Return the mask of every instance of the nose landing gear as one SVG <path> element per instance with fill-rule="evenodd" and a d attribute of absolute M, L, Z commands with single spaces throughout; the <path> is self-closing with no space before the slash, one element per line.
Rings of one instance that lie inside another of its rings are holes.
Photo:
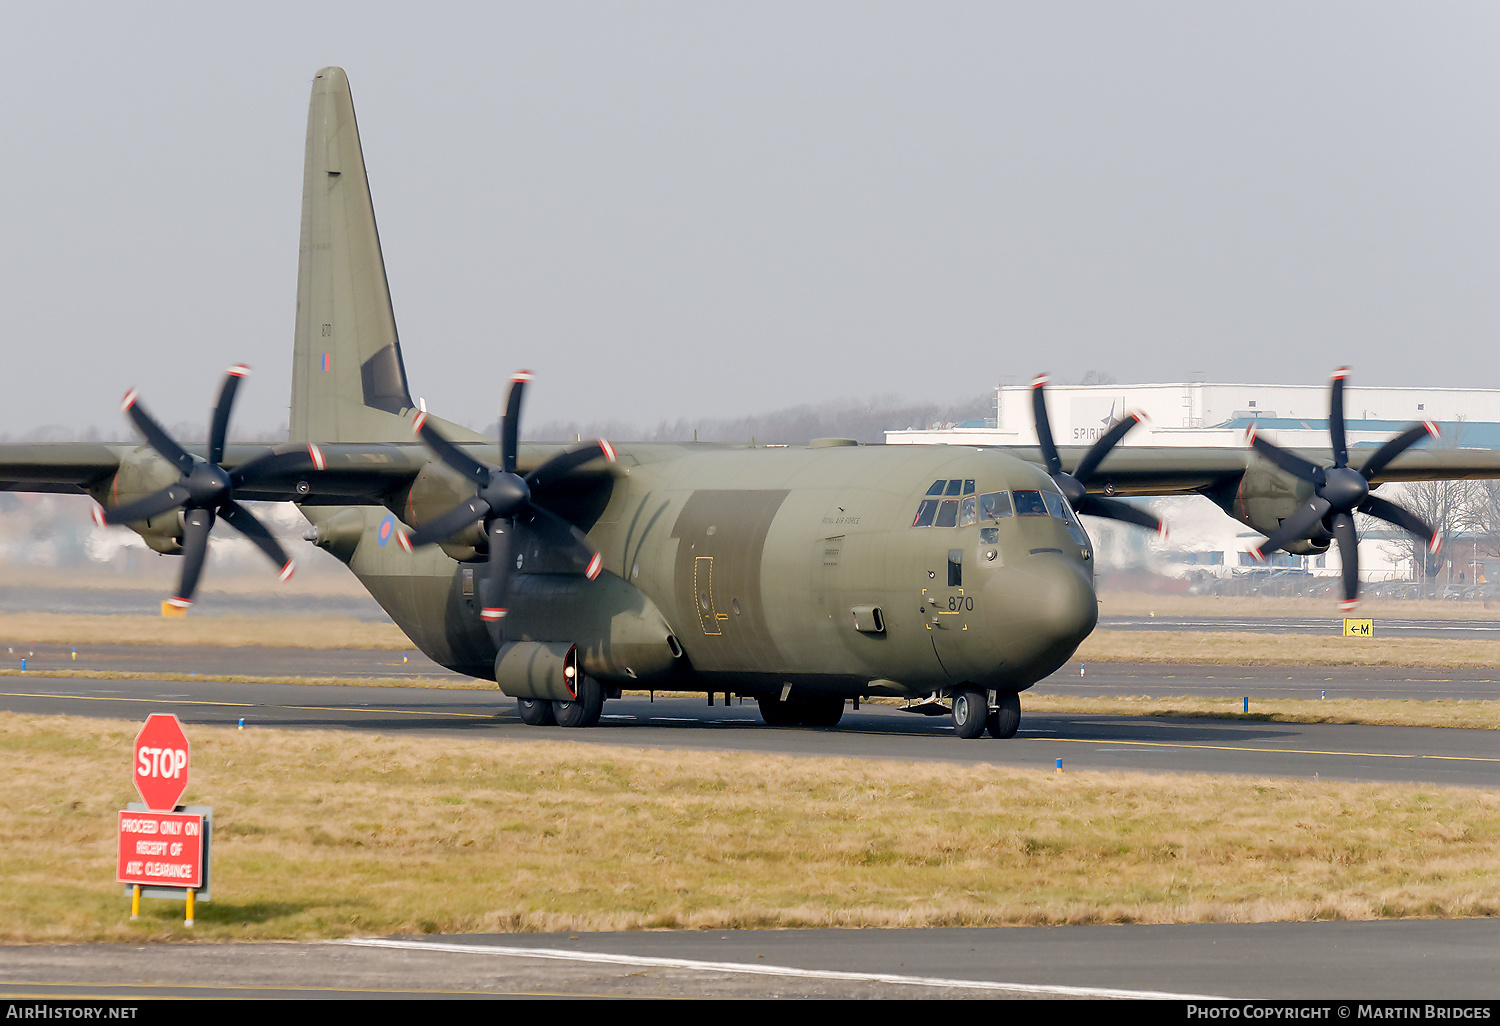
<path fill-rule="evenodd" d="M 960 738 L 971 739 L 980 737 L 987 731 L 993 738 L 1002 739 L 1015 737 L 1020 721 L 1020 706 L 1019 693 L 1012 691 L 985 691 L 969 686 L 956 689 L 951 696 L 954 730 Z"/>

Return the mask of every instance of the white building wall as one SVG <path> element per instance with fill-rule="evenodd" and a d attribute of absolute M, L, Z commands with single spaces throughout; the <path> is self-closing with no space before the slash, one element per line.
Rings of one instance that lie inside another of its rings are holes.
<path fill-rule="evenodd" d="M 1089 445 L 1126 411 L 1145 413 L 1147 421 L 1129 433 L 1122 444 L 1142 446 L 1195 446 L 1232 447 L 1246 444 L 1242 431 L 1213 426 L 1241 418 L 1288 418 L 1322 422 L 1328 418 L 1329 386 L 1164 383 L 1121 385 L 1048 385 L 1047 392 L 1049 417 L 1058 446 Z M 1345 420 L 1431 421 L 1500 423 L 1500 390 L 1467 388 L 1366 388 L 1350 385 L 1345 390 Z M 1003 386 L 997 389 L 995 428 L 886 431 L 888 444 L 1036 445 L 1031 386 Z M 1291 448 L 1327 448 L 1327 430 L 1321 426 L 1263 431 L 1268 440 Z M 1382 443 L 1391 431 L 1350 431 L 1349 444 Z"/>

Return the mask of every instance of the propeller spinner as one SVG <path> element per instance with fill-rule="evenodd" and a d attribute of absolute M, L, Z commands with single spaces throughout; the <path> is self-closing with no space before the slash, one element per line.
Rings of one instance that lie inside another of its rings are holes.
<path fill-rule="evenodd" d="M 1358 511 L 1396 525 L 1426 540 L 1431 551 L 1436 553 L 1441 543 L 1430 526 L 1405 508 L 1370 493 L 1370 481 L 1398 455 L 1426 437 L 1440 434 L 1432 421 L 1414 425 L 1382 444 L 1358 471 L 1349 467 L 1343 397 L 1348 368 L 1340 368 L 1332 375 L 1329 420 L 1333 464 L 1330 468 L 1314 464 L 1251 433 L 1250 443 L 1254 449 L 1284 471 L 1313 484 L 1313 496 L 1251 553 L 1259 560 L 1297 540 L 1310 536 L 1320 525 L 1331 533 L 1340 550 L 1344 598 L 1340 607 L 1347 612 L 1356 605 L 1359 588 L 1357 537 L 1352 514 Z"/>
<path fill-rule="evenodd" d="M 499 468 L 474 459 L 431 426 L 424 411 L 417 416 L 413 429 L 436 457 L 477 486 L 477 495 L 408 534 L 400 534 L 400 543 L 407 548 L 435 543 L 457 534 L 477 520 L 482 521 L 488 541 L 487 571 L 482 592 L 482 617 L 499 634 L 511 577 L 517 568 L 512 552 L 512 536 L 520 529 L 536 530 L 552 550 L 567 555 L 590 581 L 598 577 L 603 561 L 577 527 L 533 501 L 533 491 L 600 457 L 614 463 L 615 451 L 604 439 L 556 455 L 523 477 L 516 472 L 520 410 L 526 384 L 533 379 L 525 370 L 512 377 L 501 427 Z"/>
<path fill-rule="evenodd" d="M 121 407 L 154 451 L 179 471 L 179 482 L 134 502 L 93 511 L 96 524 L 111 525 L 144 521 L 177 508 L 182 510 L 184 529 L 182 547 L 184 562 L 179 588 L 169 603 L 182 609 L 190 606 L 206 559 L 208 536 L 218 517 L 258 546 L 279 568 L 282 581 L 290 577 L 295 564 L 262 522 L 234 498 L 235 490 L 287 471 L 294 464 L 322 468 L 322 456 L 315 446 L 288 453 L 269 453 L 228 471 L 222 465 L 228 422 L 240 381 L 250 372 L 248 366 L 236 365 L 229 368 L 214 411 L 206 460 L 186 452 L 144 409 L 134 388 L 126 394 Z"/>
<path fill-rule="evenodd" d="M 1047 375 L 1038 375 L 1032 382 L 1033 413 L 1040 447 L 1046 462 L 1046 470 L 1077 513 L 1132 523 L 1165 534 L 1165 527 L 1157 517 L 1137 507 L 1115 500 L 1089 495 L 1087 484 L 1104 458 L 1142 418 L 1141 414 L 1130 413 L 1112 426 L 1095 442 L 1071 474 L 1064 471 L 1051 431 L 1044 394 Z"/>

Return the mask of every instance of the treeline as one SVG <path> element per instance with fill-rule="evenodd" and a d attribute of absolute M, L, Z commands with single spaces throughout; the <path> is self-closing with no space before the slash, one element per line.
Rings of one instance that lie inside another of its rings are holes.
<path fill-rule="evenodd" d="M 527 426 L 526 435 L 529 440 L 560 440 L 601 437 L 621 441 L 691 441 L 770 444 L 799 444 L 818 437 L 843 437 L 869 443 L 883 442 L 885 431 L 950 425 L 973 419 L 995 418 L 994 392 L 989 391 L 959 403 L 908 403 L 890 395 L 865 401 L 845 400 L 816 405 L 799 405 L 765 413 L 724 419 L 662 420 L 654 425 L 616 420 L 588 421 L 553 421 Z M 499 424 L 492 424 L 487 433 L 496 436 Z"/>

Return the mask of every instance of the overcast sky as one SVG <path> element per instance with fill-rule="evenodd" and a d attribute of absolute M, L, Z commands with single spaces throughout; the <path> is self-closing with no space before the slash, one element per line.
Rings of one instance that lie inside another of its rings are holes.
<path fill-rule="evenodd" d="M 1492 3 L 875 3 L 719 3 L 339 4 L 10 4 L 0 39 L 0 290 L 5 372 L 0 434 L 52 424 L 119 430 L 118 397 L 133 384 L 164 421 L 205 421 L 223 367 L 242 360 L 257 370 L 241 397 L 236 426 L 250 432 L 284 425 L 290 374 L 303 151 L 311 75 L 323 65 L 343 65 L 351 80 L 411 387 L 439 415 L 477 427 L 495 420 L 505 379 L 518 367 L 537 371 L 528 420 L 710 418 L 870 394 L 951 401 L 1046 370 L 1063 381 L 1097 368 L 1123 381 L 1204 379 L 1312 384 L 1347 362 L 1358 385 L 1500 385 L 1500 6 Z"/>

